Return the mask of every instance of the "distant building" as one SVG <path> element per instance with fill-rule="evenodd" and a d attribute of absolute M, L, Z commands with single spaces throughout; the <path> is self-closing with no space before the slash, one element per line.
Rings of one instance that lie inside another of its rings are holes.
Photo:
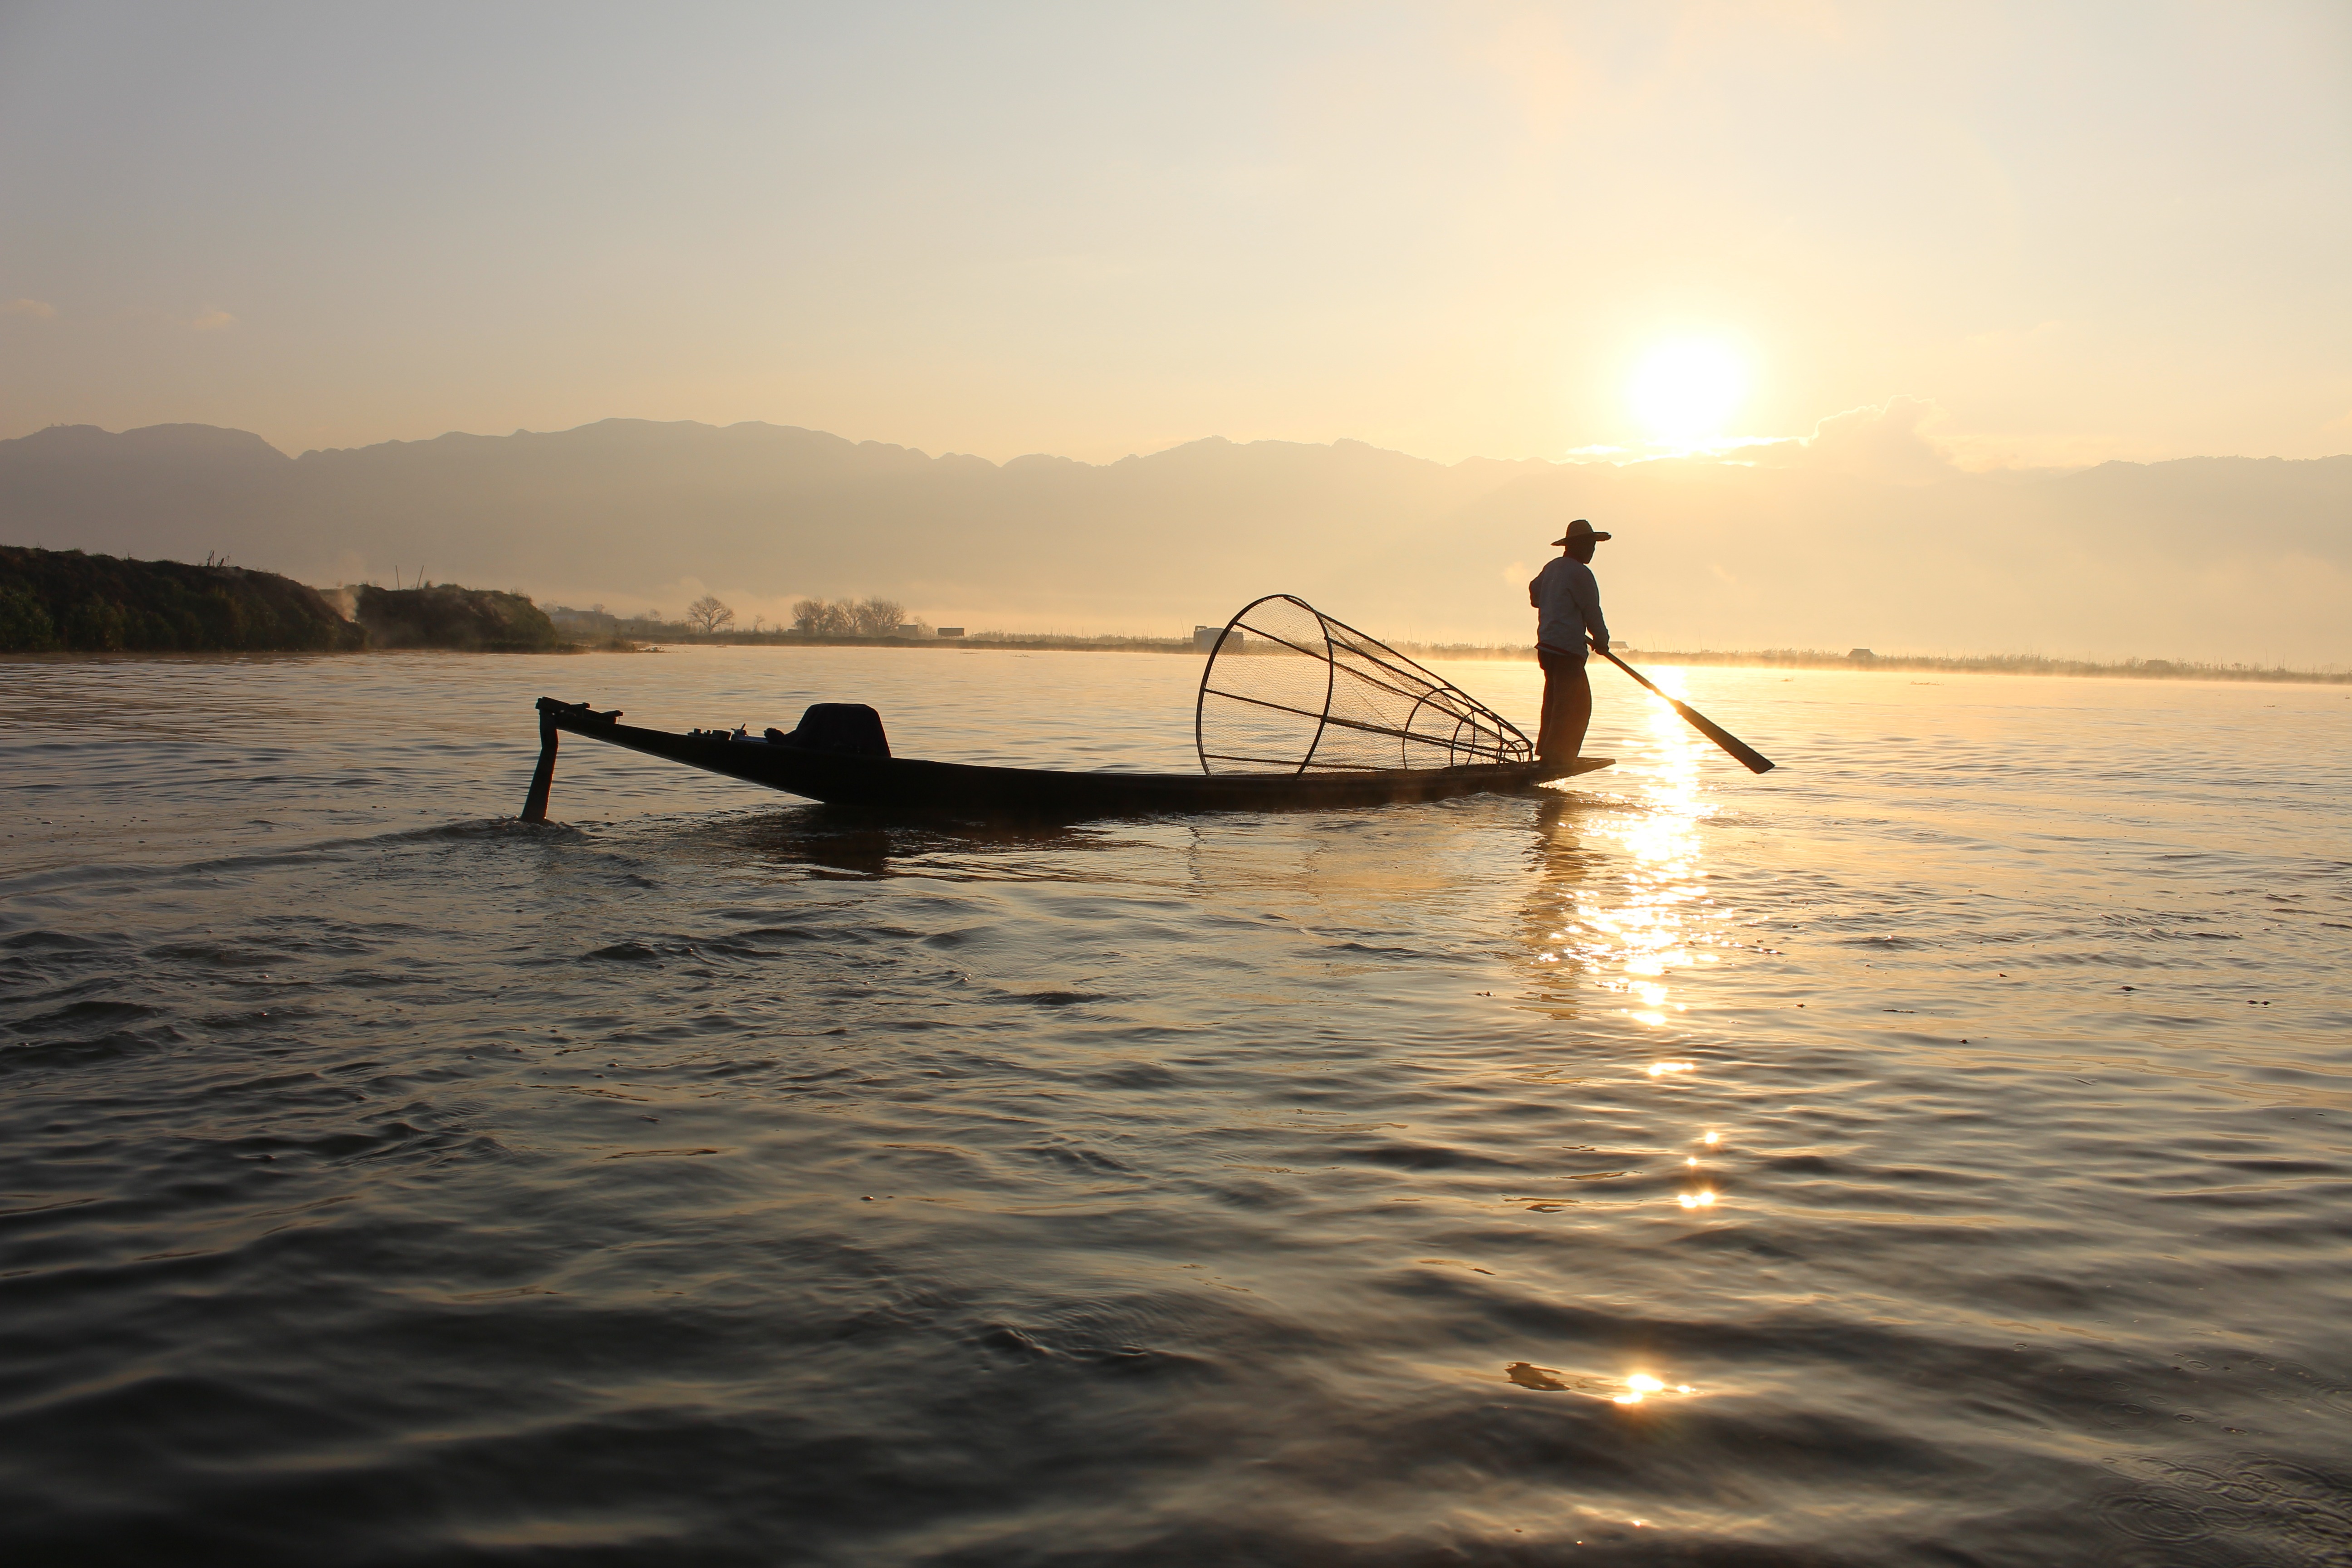
<path fill-rule="evenodd" d="M 937 628 L 937 636 L 945 638 L 961 638 L 965 634 L 965 628 L 959 626 L 941 626 Z"/>
<path fill-rule="evenodd" d="M 1874 661 L 1876 657 L 1871 648 L 1865 647 L 1851 648 L 1847 657 L 1851 661 L 1861 662 Z"/>
<path fill-rule="evenodd" d="M 1197 649 L 1203 652 L 1213 651 L 1217 647 L 1219 638 L 1227 629 L 1222 626 L 1213 626 L 1196 625 L 1193 629 L 1193 639 Z M 1244 634 L 1237 628 L 1233 631 L 1229 639 L 1229 646 L 1237 651 L 1244 639 Z"/>
<path fill-rule="evenodd" d="M 895 635 L 900 637 L 914 637 L 919 635 L 919 626 L 915 624 L 901 624 L 896 626 Z"/>

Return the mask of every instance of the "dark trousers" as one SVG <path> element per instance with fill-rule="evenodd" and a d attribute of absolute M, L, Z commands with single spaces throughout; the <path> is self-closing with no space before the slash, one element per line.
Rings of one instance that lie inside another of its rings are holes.
<path fill-rule="evenodd" d="M 1591 721 L 1592 696 L 1583 655 L 1538 648 L 1538 659 L 1546 679 L 1537 750 L 1539 762 L 1563 764 L 1578 757 Z"/>

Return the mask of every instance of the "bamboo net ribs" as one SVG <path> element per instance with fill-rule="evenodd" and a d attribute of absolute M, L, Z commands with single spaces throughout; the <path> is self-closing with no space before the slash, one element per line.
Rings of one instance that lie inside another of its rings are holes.
<path fill-rule="evenodd" d="M 1213 774 L 1403 770 L 1532 762 L 1533 745 L 1520 730 L 1444 679 L 1375 638 L 1326 615 L 1294 595 L 1275 594 L 1253 602 L 1229 621 L 1210 656 L 1196 704 L 1196 745 L 1204 772 Z"/>

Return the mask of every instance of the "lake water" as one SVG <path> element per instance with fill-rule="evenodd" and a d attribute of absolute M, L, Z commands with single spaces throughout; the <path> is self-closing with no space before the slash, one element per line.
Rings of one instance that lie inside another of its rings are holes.
<path fill-rule="evenodd" d="M 1027 829 L 870 821 L 567 737 L 546 827 L 518 826 L 542 691 L 663 726 L 787 724 L 812 700 L 874 701 L 902 755 L 1082 767 L 1187 767 L 1195 661 L 1164 655 L 728 649 L 646 656 L 0 661 L 0 1532 L 13 1562 L 1366 1564 L 1618 1563 L 2281 1564 L 2352 1562 L 2352 700 L 2342 689 L 1699 668 L 1664 677 L 1783 765 L 1751 778 L 1605 668 L 1592 744 L 1622 763 L 1570 792 L 1318 815 L 1171 817 Z M 1532 729 L 1534 667 L 1465 663 L 1446 672 Z"/>

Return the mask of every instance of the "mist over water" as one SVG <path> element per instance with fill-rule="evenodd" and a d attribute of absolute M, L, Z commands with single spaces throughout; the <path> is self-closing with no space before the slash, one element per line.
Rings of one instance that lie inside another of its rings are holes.
<path fill-rule="evenodd" d="M 813 700 L 873 701 L 901 755 L 1062 767 L 1188 767 L 1195 660 L 1141 655 L 716 648 L 640 658 L 0 661 L 0 1508 L 13 1555 L 344 1563 L 2326 1563 L 2352 1550 L 2352 1353 L 2347 1353 L 2352 1021 L 2338 976 L 2352 925 L 2352 703 L 2339 689 L 1706 668 L 1663 677 L 1783 765 L 1751 779 L 1609 670 L 1591 751 L 1622 759 L 1573 792 L 1315 815 L 1171 817 L 1028 828 L 862 819 L 566 736 L 548 826 L 517 825 L 542 691 L 665 727 L 789 723 Z M 1531 729 L 1538 671 L 1498 663 L 1444 671 Z"/>

